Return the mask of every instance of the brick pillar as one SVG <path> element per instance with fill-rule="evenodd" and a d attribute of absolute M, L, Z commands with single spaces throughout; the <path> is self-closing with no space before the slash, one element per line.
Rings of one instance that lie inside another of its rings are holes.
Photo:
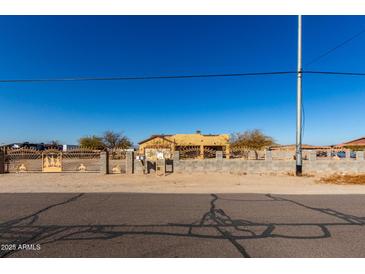
<path fill-rule="evenodd" d="M 106 151 L 102 151 L 100 154 L 100 174 L 102 174 L 104 175 L 109 173 L 109 153 Z"/>
<path fill-rule="evenodd" d="M 1 150 L 0 151 L 0 174 L 6 173 L 5 172 L 5 152 Z"/>
<path fill-rule="evenodd" d="M 223 158 L 223 152 L 221 151 L 216 151 L 216 159 L 218 160 L 222 160 Z"/>
<path fill-rule="evenodd" d="M 270 161 L 272 161 L 272 151 L 268 150 L 266 150 L 265 153 L 265 160 Z"/>
<path fill-rule="evenodd" d="M 134 172 L 134 151 L 127 151 L 126 154 L 126 174 L 133 174 Z"/>
<path fill-rule="evenodd" d="M 356 160 L 359 160 L 364 161 L 364 151 L 357 151 L 356 154 Z"/>
<path fill-rule="evenodd" d="M 309 152 L 309 160 L 311 161 L 315 161 L 317 157 L 316 152 L 317 151 L 313 150 Z"/>

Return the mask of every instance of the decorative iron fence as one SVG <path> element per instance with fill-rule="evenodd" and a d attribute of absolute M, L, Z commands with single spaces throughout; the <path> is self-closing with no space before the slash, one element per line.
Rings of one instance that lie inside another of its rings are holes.
<path fill-rule="evenodd" d="M 223 153 L 226 158 L 235 159 L 235 158 L 239 158 L 248 159 L 249 152 L 246 148 L 240 147 L 230 147 L 229 154 L 228 156 L 225 151 L 224 153 Z"/>
<path fill-rule="evenodd" d="M 63 156 L 61 151 L 54 149 L 50 149 L 41 152 L 42 156 L 42 172 L 62 172 L 62 164 L 63 164 L 62 160 L 62 156 Z"/>
<path fill-rule="evenodd" d="M 88 148 L 77 148 L 62 152 L 62 171 L 69 172 L 96 172 L 100 171 L 100 150 L 96 150 Z"/>
<path fill-rule="evenodd" d="M 176 150 L 179 151 L 179 155 L 180 159 L 198 159 L 200 156 L 200 147 L 198 146 L 186 146 L 182 147 L 177 147 Z"/>
<path fill-rule="evenodd" d="M 232 147 L 228 150 L 229 152 L 227 153 L 227 150 L 222 148 L 220 149 L 216 147 L 212 146 L 204 146 L 202 153 L 199 146 L 186 146 L 182 147 L 176 147 L 176 150 L 179 151 L 179 156 L 181 160 L 188 159 L 205 159 L 216 158 L 217 151 L 221 151 L 223 155 L 223 158 L 235 159 L 239 158 L 249 160 L 265 160 L 265 151 L 261 150 L 262 151 L 255 151 L 246 149 L 248 148 L 238 147 Z"/>
<path fill-rule="evenodd" d="M 100 169 L 100 150 L 95 150 L 87 148 L 78 148 L 66 151 L 63 151 L 52 149 L 41 151 L 28 148 L 21 148 L 19 149 L 7 149 L 5 153 L 5 172 L 13 173 L 14 172 L 98 172 Z"/>
<path fill-rule="evenodd" d="M 5 172 L 42 172 L 42 152 L 34 149 L 26 148 L 22 148 L 18 149 L 5 149 Z"/>
<path fill-rule="evenodd" d="M 112 149 L 108 149 L 109 159 L 109 173 L 111 174 L 115 174 L 126 173 L 126 150 L 124 149 L 118 148 L 114 148 Z"/>
<path fill-rule="evenodd" d="M 211 147 L 204 147 L 204 156 L 205 160 L 207 158 L 216 158 L 216 152 L 217 150 Z"/>

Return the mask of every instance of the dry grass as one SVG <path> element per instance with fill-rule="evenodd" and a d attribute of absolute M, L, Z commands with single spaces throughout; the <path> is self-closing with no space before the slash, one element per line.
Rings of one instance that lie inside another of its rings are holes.
<path fill-rule="evenodd" d="M 349 184 L 354 185 L 365 185 L 365 174 L 357 175 L 344 175 L 334 174 L 334 175 L 323 177 L 319 180 L 321 183 L 332 184 L 345 185 Z"/>
<path fill-rule="evenodd" d="M 306 173 L 302 173 L 301 177 L 315 177 L 315 175 L 313 174 Z M 296 178 L 296 173 L 294 172 L 288 172 L 284 173 L 285 175 L 290 176 L 295 176 Z"/>

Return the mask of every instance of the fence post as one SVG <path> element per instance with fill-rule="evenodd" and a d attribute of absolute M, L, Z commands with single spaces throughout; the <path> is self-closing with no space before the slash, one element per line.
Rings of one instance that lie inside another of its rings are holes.
<path fill-rule="evenodd" d="M 179 167 L 180 155 L 179 151 L 174 151 L 173 158 L 173 172 L 175 172 L 179 170 Z"/>
<path fill-rule="evenodd" d="M 108 151 L 104 151 L 100 152 L 100 174 L 102 174 L 104 175 L 109 173 L 109 155 Z"/>
<path fill-rule="evenodd" d="M 180 156 L 179 151 L 175 151 L 173 155 L 173 159 L 174 163 L 175 161 L 179 161 L 180 160 Z"/>
<path fill-rule="evenodd" d="M 265 153 L 265 160 L 268 161 L 272 161 L 272 151 L 268 150 L 266 150 Z"/>
<path fill-rule="evenodd" d="M 134 151 L 127 151 L 126 154 L 126 174 L 133 174 L 134 172 Z"/>
<path fill-rule="evenodd" d="M 4 174 L 5 172 L 5 153 L 4 151 L 0 149 L 0 174 Z"/>
<path fill-rule="evenodd" d="M 317 157 L 316 152 L 317 151 L 313 150 L 309 152 L 309 161 L 315 161 Z"/>
<path fill-rule="evenodd" d="M 222 160 L 223 158 L 223 151 L 216 151 L 216 159 L 218 160 Z"/>
<path fill-rule="evenodd" d="M 351 159 L 351 152 L 348 148 L 345 152 L 346 157 L 346 161 L 347 160 Z"/>
<path fill-rule="evenodd" d="M 165 176 L 166 174 L 166 160 L 164 159 L 157 159 L 156 162 L 156 175 L 161 176 Z"/>
<path fill-rule="evenodd" d="M 360 160 L 363 161 L 364 159 L 364 151 L 357 151 L 356 154 L 356 160 Z"/>

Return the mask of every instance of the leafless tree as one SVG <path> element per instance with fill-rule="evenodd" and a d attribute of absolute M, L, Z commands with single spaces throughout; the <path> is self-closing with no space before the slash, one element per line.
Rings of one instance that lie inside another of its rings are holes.
<path fill-rule="evenodd" d="M 102 141 L 105 147 L 111 149 L 115 148 L 119 148 L 126 149 L 132 147 L 132 143 L 127 136 L 126 136 L 122 133 L 118 133 L 111 131 L 107 131 L 103 134 Z"/>
<path fill-rule="evenodd" d="M 254 151 L 257 160 L 258 156 L 258 151 L 275 144 L 275 140 L 271 137 L 264 134 L 261 130 L 257 129 L 253 129 L 255 130 L 248 130 L 242 133 L 237 133 L 231 134 L 230 142 L 232 148 L 238 147 L 241 148 Z"/>

